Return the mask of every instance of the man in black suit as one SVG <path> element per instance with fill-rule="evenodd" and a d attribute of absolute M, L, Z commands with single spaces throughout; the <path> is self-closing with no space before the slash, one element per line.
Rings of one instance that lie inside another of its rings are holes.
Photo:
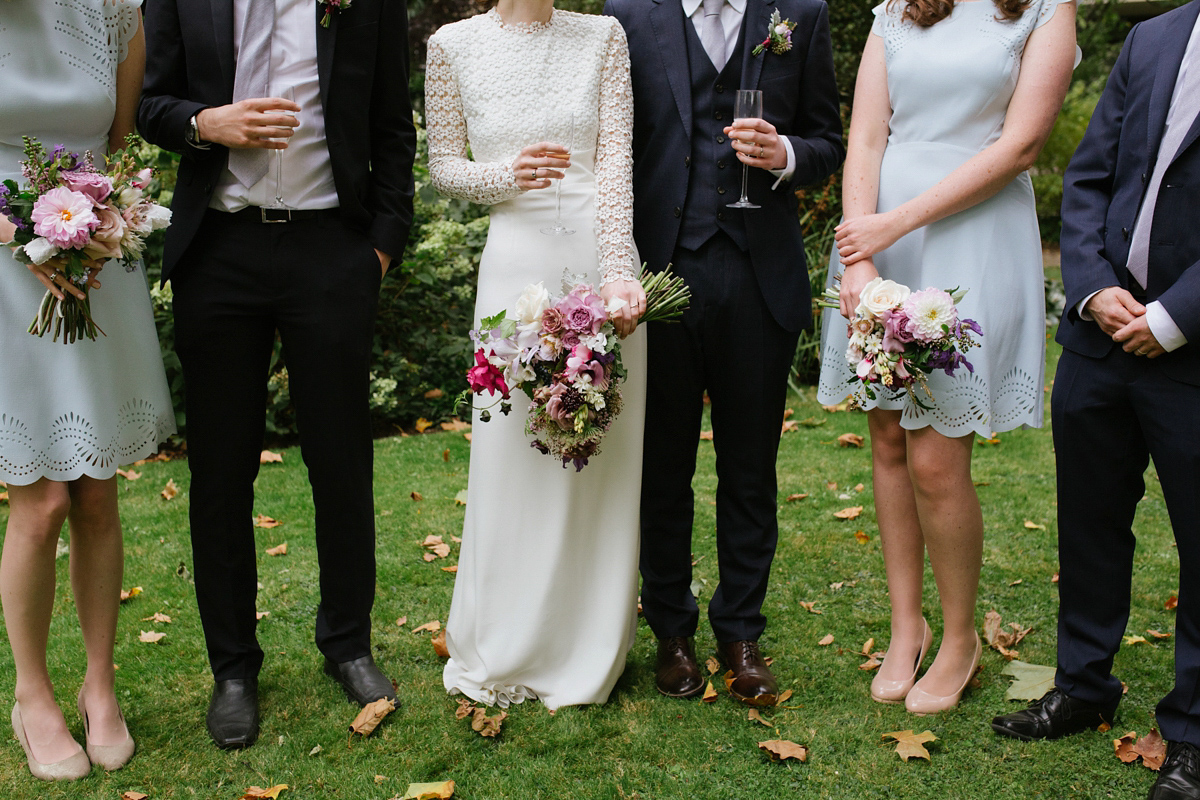
<path fill-rule="evenodd" d="M 717 463 L 717 543 L 721 578 L 708 607 L 721 658 L 734 673 L 733 694 L 747 703 L 773 703 L 777 685 L 757 646 L 766 622 L 761 612 L 777 538 L 775 466 L 789 371 L 800 331 L 812 325 L 811 300 L 795 188 L 828 178 L 844 158 L 826 3 L 817 0 L 608 0 L 606 11 L 621 20 L 629 39 L 634 99 L 634 235 L 641 255 L 652 271 L 671 264 L 692 290 L 692 303 L 680 324 L 649 324 L 649 377 L 642 492 L 642 603 L 647 620 L 659 640 L 655 684 L 664 695 L 688 697 L 704 688 L 691 639 L 697 628 L 699 608 L 691 592 L 692 481 L 705 391 L 710 396 Z M 764 118 L 733 121 L 737 89 L 761 89 Z M 776 10 L 782 25 L 793 24 L 789 46 L 752 52 L 767 36 Z M 749 166 L 749 199 L 761 208 L 729 209 L 740 193 L 743 165 Z"/>
<path fill-rule="evenodd" d="M 370 615 L 375 589 L 372 435 L 369 413 L 369 363 L 379 283 L 393 258 L 401 257 L 411 225 L 415 136 L 408 93 L 407 17 L 405 0 L 357 0 L 340 8 L 310 0 L 155 0 L 146 7 L 147 69 L 138 127 L 149 141 L 182 154 L 164 256 L 163 279 L 173 282 L 176 346 L 185 377 L 190 471 L 190 513 L 196 591 L 215 683 L 206 723 L 219 748 L 249 747 L 258 734 L 257 679 L 264 655 L 256 640 L 256 553 L 251 519 L 264 426 L 268 371 L 278 332 L 313 493 L 321 595 L 315 633 L 328 672 L 359 704 L 394 695 L 392 684 L 375 665 L 370 652 Z"/>
<path fill-rule="evenodd" d="M 1195 508 L 1200 472 L 1200 169 L 1200 1 L 1193 2 L 1133 28 L 1064 179 L 1062 265 L 1068 309 L 1056 337 L 1064 349 L 1055 378 L 1052 413 L 1057 465 L 1060 564 L 1058 666 L 1054 689 L 1026 710 L 994 719 L 996 732 L 1022 739 L 1055 738 L 1112 722 L 1123 688 L 1110 669 L 1128 623 L 1134 539 L 1131 527 L 1137 504 L 1145 492 L 1143 474 L 1152 456 L 1176 536 L 1180 568 L 1175 687 L 1157 706 L 1158 723 L 1171 748 L 1150 799 L 1200 798 L 1200 521 Z"/>

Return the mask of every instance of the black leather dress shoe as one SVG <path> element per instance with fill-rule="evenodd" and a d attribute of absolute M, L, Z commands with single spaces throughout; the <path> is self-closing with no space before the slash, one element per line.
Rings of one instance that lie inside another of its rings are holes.
<path fill-rule="evenodd" d="M 354 660 L 338 664 L 326 658 L 324 672 L 338 682 L 352 701 L 363 706 L 382 698 L 389 698 L 395 703 L 397 699 L 392 682 L 386 677 L 376 665 L 370 654 Z"/>
<path fill-rule="evenodd" d="M 257 698 L 257 678 L 216 681 L 206 716 L 207 729 L 215 744 L 222 749 L 239 749 L 251 746 L 259 735 L 259 716 Z"/>
<path fill-rule="evenodd" d="M 704 681 L 695 656 L 691 639 L 687 637 L 669 637 L 659 640 L 656 662 L 655 684 L 658 691 L 667 696 L 684 698 L 693 697 L 701 693 L 704 688 Z"/>
<path fill-rule="evenodd" d="M 1024 710 L 994 718 L 990 726 L 998 733 L 1025 741 L 1059 738 L 1099 727 L 1104 724 L 1112 725 L 1117 704 L 1109 706 L 1099 706 L 1072 698 L 1055 687 Z"/>
<path fill-rule="evenodd" d="M 1167 756 L 1159 772 L 1157 780 L 1149 792 L 1147 800 L 1200 800 L 1200 749 L 1186 742 L 1173 742 L 1168 745 Z"/>

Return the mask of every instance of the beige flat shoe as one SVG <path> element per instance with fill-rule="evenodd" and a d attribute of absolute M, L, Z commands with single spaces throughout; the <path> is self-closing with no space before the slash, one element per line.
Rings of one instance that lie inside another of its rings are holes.
<path fill-rule="evenodd" d="M 967 672 L 958 690 L 953 694 L 942 696 L 933 695 L 923 689 L 919 680 L 909 692 L 905 700 L 906 709 L 911 713 L 919 715 L 933 714 L 953 708 L 958 704 L 965 689 L 975 674 L 982 655 L 982 645 L 977 633 L 975 653 L 970 668 Z"/>
<path fill-rule="evenodd" d="M 877 702 L 891 704 L 899 704 L 904 703 L 906 697 L 916 682 L 917 674 L 921 664 L 932 644 L 933 637 L 932 632 L 927 622 L 923 620 L 924 628 L 924 633 L 922 645 L 913 667 L 911 675 L 901 681 L 884 679 L 878 672 L 873 679 L 870 686 L 870 697 Z"/>
<path fill-rule="evenodd" d="M 54 763 L 44 764 L 35 759 L 30 748 L 22 720 L 19 703 L 15 703 L 11 716 L 12 728 L 25 753 L 30 772 L 36 778 L 47 781 L 76 780 L 87 776 L 91 770 L 91 764 L 86 754 L 82 749 L 73 755 Z"/>
<path fill-rule="evenodd" d="M 104 746 L 92 744 L 90 740 L 90 729 L 88 717 L 83 702 L 82 693 L 77 697 L 77 705 L 79 713 L 84 725 L 86 748 L 86 754 L 92 764 L 100 766 L 106 771 L 110 772 L 121 769 L 131 758 L 135 751 L 135 744 L 126 726 L 125 740 L 117 745 Z M 122 723 L 124 719 L 122 714 Z"/>

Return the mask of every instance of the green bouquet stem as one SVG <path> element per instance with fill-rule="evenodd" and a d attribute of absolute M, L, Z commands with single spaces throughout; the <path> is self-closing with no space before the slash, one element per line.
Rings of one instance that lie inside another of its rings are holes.
<path fill-rule="evenodd" d="M 690 304 L 690 291 L 682 279 L 672 273 L 669 265 L 663 271 L 656 273 L 644 273 L 640 279 L 646 295 L 646 311 L 638 320 L 639 324 L 654 321 L 673 321 L 679 319 Z"/>
<path fill-rule="evenodd" d="M 105 335 L 92 319 L 90 311 L 90 299 L 86 286 L 84 290 L 85 297 L 81 299 L 67 293 L 61 301 L 50 291 L 46 292 L 39 307 L 37 314 L 27 330 L 31 334 L 42 337 L 51 332 L 53 342 L 61 340 L 63 344 L 71 344 L 84 337 L 95 342 L 97 334 Z"/>

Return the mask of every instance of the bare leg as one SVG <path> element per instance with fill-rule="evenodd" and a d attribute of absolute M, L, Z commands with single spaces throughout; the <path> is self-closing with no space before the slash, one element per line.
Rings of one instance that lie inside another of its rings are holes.
<path fill-rule="evenodd" d="M 71 736 L 61 712 L 55 701 L 53 686 L 47 668 L 46 653 L 55 593 L 55 562 L 57 542 L 71 503 L 67 485 L 42 478 L 29 486 L 9 486 L 10 513 L 0 565 L 0 590 L 6 627 L 16 666 L 15 697 L 20 704 L 25 730 L 34 758 L 41 763 L 54 763 L 80 752 L 81 747 Z"/>
<path fill-rule="evenodd" d="M 70 484 L 71 508 L 69 515 L 71 552 L 70 556 L 71 578 L 77 610 L 87 655 L 87 671 L 81 691 L 88 718 L 90 740 L 93 745 L 109 746 L 123 743 L 127 732 L 119 711 L 114 691 L 115 681 L 113 655 L 123 570 L 123 541 L 117 503 L 116 479 L 96 480 L 85 476 Z"/>
<path fill-rule="evenodd" d="M 901 412 L 875 409 L 868 413 L 872 453 L 874 499 L 882 549 L 885 562 L 892 615 L 888 656 L 879 670 L 880 680 L 901 681 L 911 675 L 924 638 L 925 624 L 922 608 L 925 545 L 909 473 L 906 431 L 900 425 Z"/>
<path fill-rule="evenodd" d="M 977 641 L 975 629 L 975 611 L 982 556 L 983 526 L 980 504 L 971 478 L 971 457 L 974 435 L 951 439 L 928 427 L 908 432 L 908 463 L 915 494 L 917 512 L 941 600 L 944 623 L 943 638 L 936 657 L 922 680 L 922 687 L 931 694 L 951 695 L 959 689 L 974 657 Z"/>

